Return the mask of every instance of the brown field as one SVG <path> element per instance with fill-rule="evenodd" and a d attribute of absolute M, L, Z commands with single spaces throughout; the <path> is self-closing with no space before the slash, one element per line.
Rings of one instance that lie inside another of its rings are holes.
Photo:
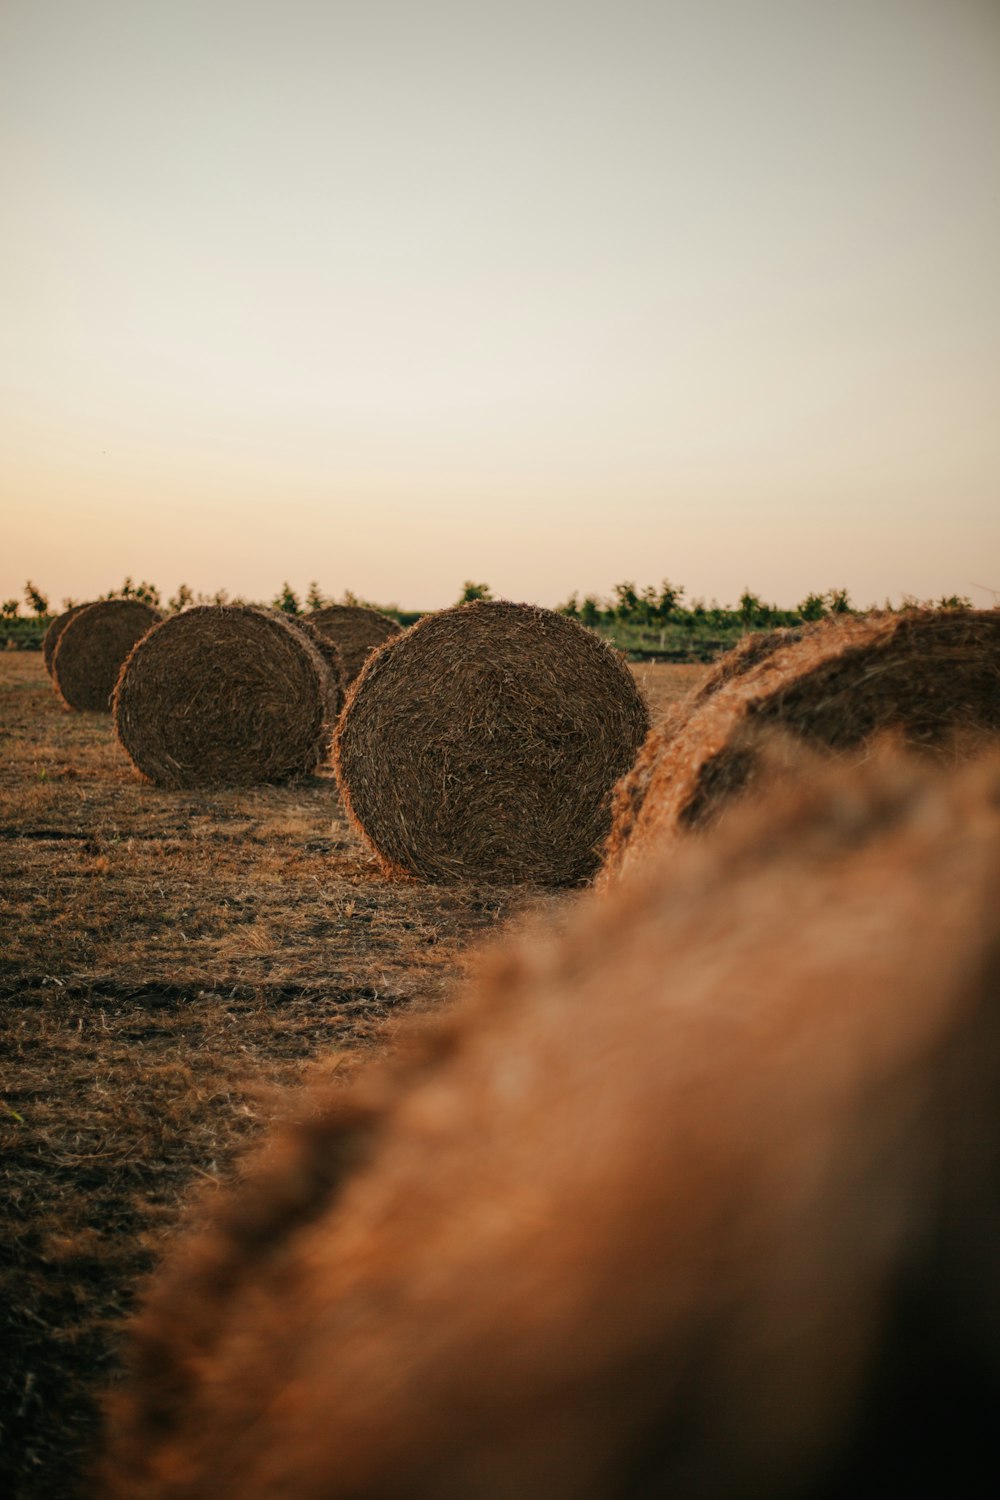
<path fill-rule="evenodd" d="M 7 652 L 0 657 L 0 1122 L 4 1219 L 0 1248 L 0 1493 L 10 1500 L 61 1500 L 80 1493 L 96 1430 L 97 1397 L 116 1372 L 116 1332 L 135 1289 L 193 1193 L 226 1177 L 237 1149 L 284 1107 L 277 1091 L 317 1068 L 345 1070 L 381 1044 L 396 1014 L 445 1002 L 471 944 L 517 914 L 557 907 L 567 896 L 478 885 L 451 889 L 384 881 L 348 829 L 329 773 L 280 787 L 172 792 L 141 784 L 116 744 L 107 715 L 67 713 L 56 701 L 39 653 Z M 656 716 L 708 673 L 702 665 L 635 667 Z"/>

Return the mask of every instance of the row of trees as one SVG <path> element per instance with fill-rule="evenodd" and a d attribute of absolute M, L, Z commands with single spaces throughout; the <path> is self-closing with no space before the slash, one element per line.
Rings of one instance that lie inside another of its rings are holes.
<path fill-rule="evenodd" d="M 858 612 L 845 588 L 832 588 L 823 593 L 810 592 L 798 605 L 786 610 L 768 602 L 746 587 L 735 607 L 697 598 L 685 604 L 686 589 L 665 578 L 658 586 L 649 585 L 639 588 L 633 580 L 615 585 L 611 598 L 603 600 L 591 595 L 580 600 L 575 592 L 558 610 L 594 628 L 623 625 L 639 629 L 662 629 L 668 626 L 684 626 L 694 629 L 706 627 L 752 629 L 794 625 L 827 617 Z M 964 596 L 953 595 L 934 600 L 921 600 L 906 594 L 898 608 L 939 607 L 971 607 L 972 601 Z M 889 600 L 884 608 L 893 608 Z"/>
<path fill-rule="evenodd" d="M 766 603 L 759 595 L 745 588 L 735 608 L 697 598 L 685 604 L 686 589 L 665 578 L 660 584 L 638 587 L 633 580 L 615 584 L 610 599 L 587 595 L 581 600 L 575 591 L 557 610 L 594 629 L 624 626 L 640 630 L 663 630 L 666 626 L 711 627 L 728 630 L 790 625 L 856 611 L 846 588 L 832 588 L 823 593 L 811 592 L 792 610 Z M 175 613 L 193 604 L 248 603 L 221 590 L 211 595 L 196 592 L 183 582 L 164 606 L 158 586 L 144 580 L 136 583 L 129 576 L 118 589 L 111 590 L 100 598 L 132 598 Z M 361 605 L 369 604 L 348 589 L 337 600 L 323 594 L 317 581 L 311 582 L 304 596 L 299 596 L 286 580 L 270 605 L 296 617 L 332 604 Z M 24 588 L 23 601 L 37 621 L 49 618 L 49 599 L 29 579 Z M 900 607 L 972 607 L 970 598 L 953 594 L 936 600 L 921 600 L 905 595 Z M 489 584 L 465 580 L 457 603 L 494 598 Z M 395 605 L 371 605 L 408 624 L 418 617 L 418 612 L 403 612 Z M 0 604 L 0 614 L 10 620 L 20 618 L 21 600 L 14 598 Z M 61 606 L 66 609 L 77 601 L 64 599 Z"/>

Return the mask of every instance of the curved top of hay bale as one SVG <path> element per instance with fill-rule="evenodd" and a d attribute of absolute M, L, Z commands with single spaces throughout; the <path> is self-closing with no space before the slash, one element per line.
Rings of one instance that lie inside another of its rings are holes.
<path fill-rule="evenodd" d="M 199 606 L 167 619 L 142 640 L 126 661 L 115 691 L 114 708 L 117 736 L 136 768 L 151 781 L 166 786 L 242 785 L 281 780 L 313 770 L 325 755 L 328 739 L 325 724 L 329 671 L 306 634 L 272 612 L 250 606 Z"/>
<path fill-rule="evenodd" d="M 68 623 L 72 619 L 92 601 L 88 601 L 70 607 L 54 618 L 50 624 L 43 639 L 42 646 L 44 665 L 51 678 L 52 672 L 52 664 L 56 648 L 63 631 Z"/>
<path fill-rule="evenodd" d="M 478 602 L 429 615 L 382 647 L 370 660 L 350 693 L 334 741 L 335 770 L 348 811 L 387 872 L 440 881 L 467 880 L 577 884 L 592 875 L 609 821 L 609 793 L 615 781 L 632 763 L 649 723 L 645 703 L 621 655 L 583 627 L 551 611 L 523 604 Z"/>
<path fill-rule="evenodd" d="M 312 612 L 305 618 L 308 623 L 336 644 L 341 654 L 343 682 L 346 690 L 361 671 L 370 653 L 389 638 L 401 633 L 401 627 L 397 622 L 379 611 L 362 606 L 331 605 Z"/>
<path fill-rule="evenodd" d="M 52 677 L 57 693 L 71 709 L 108 712 L 111 707 L 111 698 L 122 664 L 137 641 L 163 617 L 159 611 L 140 601 L 128 599 L 113 599 L 94 602 L 79 609 L 65 625 L 57 641 L 52 661 Z"/>
<path fill-rule="evenodd" d="M 781 731 L 826 751 L 849 751 L 881 733 L 892 733 L 920 752 L 947 751 L 964 738 L 977 743 L 1000 732 L 1000 611 L 924 610 L 828 620 L 789 644 L 780 643 L 745 673 L 730 676 L 684 720 L 674 719 L 665 734 L 651 733 L 634 768 L 615 791 L 613 822 L 602 879 L 613 877 L 644 850 L 713 820 L 729 799 L 752 781 L 761 755 L 761 731 Z"/>
<path fill-rule="evenodd" d="M 782 627 L 776 629 L 754 632 L 743 637 L 737 645 L 716 659 L 710 672 L 690 695 L 689 704 L 700 703 L 710 697 L 734 677 L 742 676 L 783 647 L 794 643 L 803 636 L 805 627 Z"/>

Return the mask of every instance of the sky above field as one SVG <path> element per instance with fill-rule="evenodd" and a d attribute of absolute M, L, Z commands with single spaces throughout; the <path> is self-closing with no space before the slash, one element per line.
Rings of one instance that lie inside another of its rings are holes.
<path fill-rule="evenodd" d="M 451 603 L 465 578 L 488 581 L 499 595 L 544 603 L 668 576 L 694 594 L 733 602 L 745 585 L 783 605 L 830 586 L 846 586 L 858 602 L 1000 588 L 1000 5 L 992 0 L 467 0 L 5 0 L 0 10 L 0 123 L 5 183 L 0 240 L 0 598 L 18 593 L 27 576 L 54 597 L 87 598 L 132 577 L 267 598 L 286 580 L 419 609 Z"/>

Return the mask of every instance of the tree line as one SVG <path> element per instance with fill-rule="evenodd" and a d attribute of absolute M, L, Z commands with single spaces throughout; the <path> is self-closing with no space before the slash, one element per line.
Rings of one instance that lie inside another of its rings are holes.
<path fill-rule="evenodd" d="M 686 588 L 665 578 L 657 585 L 638 586 L 633 579 L 616 584 L 608 598 L 587 594 L 581 599 L 575 590 L 556 610 L 590 628 L 611 634 L 623 628 L 640 632 L 663 632 L 679 627 L 696 633 L 715 630 L 722 632 L 791 626 L 832 616 L 860 612 L 844 587 L 809 593 L 791 609 L 767 603 L 760 595 L 745 587 L 736 606 L 695 598 L 686 603 Z M 301 596 L 286 581 L 268 605 L 289 615 L 302 616 L 331 604 L 358 605 L 378 609 L 406 625 L 414 622 L 422 612 L 401 610 L 398 606 L 372 603 L 346 589 L 337 599 L 324 594 L 315 580 Z M 127 577 L 120 587 L 97 597 L 135 599 L 173 614 L 194 604 L 255 603 L 221 589 L 210 595 L 192 590 L 185 582 L 165 602 L 157 585 Z M 25 585 L 22 598 L 11 598 L 0 604 L 0 614 L 7 622 L 46 624 L 53 615 L 48 597 L 30 579 Z M 905 594 L 897 607 L 886 601 L 884 609 L 971 607 L 971 599 L 958 594 L 923 600 Z M 465 580 L 456 603 L 494 599 L 493 591 L 487 583 Z M 78 600 L 63 599 L 62 609 L 72 607 Z M 27 615 L 21 614 L 22 603 L 27 606 Z"/>

